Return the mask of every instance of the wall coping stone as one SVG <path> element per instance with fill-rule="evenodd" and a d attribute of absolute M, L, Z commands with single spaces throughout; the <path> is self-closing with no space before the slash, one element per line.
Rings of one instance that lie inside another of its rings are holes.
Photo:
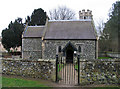
<path fill-rule="evenodd" d="M 53 59 L 38 59 L 38 61 L 43 61 L 54 62 L 57 60 Z"/>
<path fill-rule="evenodd" d="M 56 60 L 54 59 L 41 59 L 35 60 L 31 60 L 27 59 L 29 60 L 19 59 L 8 58 L 4 58 L 1 60 L 8 61 L 16 61 L 29 62 L 48 62 L 55 63 Z"/>
<path fill-rule="evenodd" d="M 101 61 L 104 62 L 120 62 L 120 59 L 97 59 L 93 60 L 89 59 L 80 59 L 80 62 L 88 62 L 86 61 L 97 62 Z"/>
<path fill-rule="evenodd" d="M 2 58 L 2 60 L 8 60 L 13 61 L 11 60 L 16 61 L 26 61 L 39 62 L 55 62 L 57 60 L 55 59 L 45 59 L 31 60 L 27 59 L 29 60 L 25 60 L 21 58 L 17 59 L 9 58 Z M 87 59 L 80 59 L 80 62 L 84 61 L 82 62 L 86 61 L 84 62 L 91 61 L 92 62 L 99 61 L 97 62 L 101 61 L 108 62 L 106 61 L 110 62 L 108 61 L 115 62 L 120 62 L 120 59 L 97 59 L 93 60 Z"/>

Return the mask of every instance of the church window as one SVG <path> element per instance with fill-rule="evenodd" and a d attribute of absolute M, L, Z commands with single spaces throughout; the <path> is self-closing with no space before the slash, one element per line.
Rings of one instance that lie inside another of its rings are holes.
<path fill-rule="evenodd" d="M 86 19 L 85 15 L 84 18 L 85 19 Z"/>
<path fill-rule="evenodd" d="M 61 46 L 59 46 L 58 51 L 60 54 L 61 50 Z"/>
<path fill-rule="evenodd" d="M 78 46 L 78 52 L 81 52 L 81 46 Z"/>

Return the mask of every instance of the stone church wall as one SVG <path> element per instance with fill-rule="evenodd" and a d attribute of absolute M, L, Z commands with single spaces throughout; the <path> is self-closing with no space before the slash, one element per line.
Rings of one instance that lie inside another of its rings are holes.
<path fill-rule="evenodd" d="M 58 46 L 61 46 L 63 49 L 69 41 L 78 49 L 78 46 L 81 46 L 81 51 L 82 51 L 80 55 L 81 57 L 81 59 L 95 59 L 96 51 L 96 44 L 95 46 L 96 41 L 94 40 L 45 40 L 44 45 L 45 46 L 43 50 L 43 54 L 42 52 L 43 56 L 43 59 L 55 59 L 56 55 L 56 50 Z"/>
<path fill-rule="evenodd" d="M 22 58 L 25 59 L 32 59 L 37 60 L 42 58 L 42 42 L 41 38 L 23 38 L 22 41 Z"/>

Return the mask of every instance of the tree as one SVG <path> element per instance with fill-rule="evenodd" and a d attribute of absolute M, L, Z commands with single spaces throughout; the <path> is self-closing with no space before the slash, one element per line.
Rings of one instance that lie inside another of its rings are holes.
<path fill-rule="evenodd" d="M 2 43 L 5 49 L 9 51 L 10 51 L 10 47 L 11 48 L 15 49 L 17 47 L 22 46 L 22 33 L 24 29 L 24 26 L 22 22 L 22 18 L 18 18 L 18 20 L 17 18 L 13 24 L 12 20 L 8 26 L 8 28 L 4 29 L 2 32 Z"/>
<path fill-rule="evenodd" d="M 103 33 L 103 31 L 105 24 L 102 18 L 98 20 L 100 21 L 98 22 L 97 23 L 97 32 L 98 36 L 101 36 Z"/>
<path fill-rule="evenodd" d="M 103 30 L 103 36 L 102 34 L 100 38 L 102 39 L 100 40 L 105 40 L 106 44 L 103 45 L 106 45 L 106 50 L 104 49 L 106 51 L 112 51 L 116 52 L 120 51 L 120 49 L 118 49 L 119 47 L 118 48 L 120 41 L 119 42 L 120 36 L 120 34 L 119 36 L 120 32 L 120 24 L 119 26 L 120 22 L 120 1 L 117 1 L 117 2 L 113 4 L 110 12 L 109 13 L 109 19 L 105 24 L 105 26 Z"/>
<path fill-rule="evenodd" d="M 106 48 L 106 45 L 104 45 L 106 41 L 106 37 L 103 32 L 104 26 L 105 24 L 103 20 L 101 19 L 100 18 L 98 23 L 97 21 L 97 30 L 99 38 L 98 42 L 99 48 L 98 46 L 98 51 L 101 52 L 105 50 L 106 50 L 107 46 Z"/>
<path fill-rule="evenodd" d="M 38 25 L 45 25 L 47 16 L 45 11 L 43 9 L 39 8 L 40 9 L 35 9 L 32 14 L 30 18 L 30 16 L 27 16 L 26 22 L 29 23 L 27 24 L 33 26 Z"/>
<path fill-rule="evenodd" d="M 68 8 L 64 6 L 63 7 L 59 7 L 56 9 L 52 9 L 54 10 L 49 11 L 50 16 L 49 16 L 51 20 L 68 20 L 76 18 L 75 17 L 75 12 L 69 8 Z"/>

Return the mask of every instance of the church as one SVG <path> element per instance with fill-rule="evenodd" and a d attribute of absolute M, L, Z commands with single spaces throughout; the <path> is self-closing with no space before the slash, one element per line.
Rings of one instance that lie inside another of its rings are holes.
<path fill-rule="evenodd" d="M 85 59 L 96 59 L 97 57 L 97 44 L 98 46 L 97 39 L 97 35 L 96 30 L 94 25 L 92 11 L 88 10 L 87 11 L 83 10 L 81 11 L 79 11 L 79 20 L 47 20 L 45 25 L 43 26 L 26 26 L 26 27 L 23 34 L 22 41 L 22 58 L 25 59 L 35 60 L 42 59 L 56 59 L 56 54 L 60 54 L 66 59 L 66 63 L 67 62 L 73 61 L 74 56 L 79 53 L 80 54 L 80 58 Z"/>

